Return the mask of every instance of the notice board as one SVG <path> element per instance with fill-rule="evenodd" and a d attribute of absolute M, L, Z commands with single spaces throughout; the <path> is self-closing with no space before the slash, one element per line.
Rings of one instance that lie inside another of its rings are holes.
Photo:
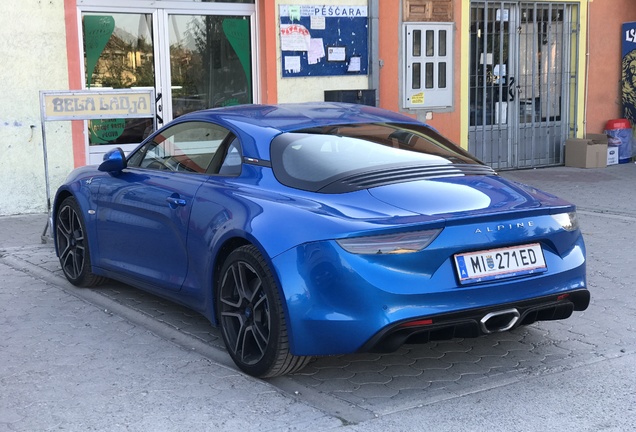
<path fill-rule="evenodd" d="M 291 77 L 357 75 L 368 75 L 368 13 L 367 6 L 323 5 L 281 5 L 279 9 L 280 21 L 280 40 L 282 68 L 282 76 L 286 78 Z"/>

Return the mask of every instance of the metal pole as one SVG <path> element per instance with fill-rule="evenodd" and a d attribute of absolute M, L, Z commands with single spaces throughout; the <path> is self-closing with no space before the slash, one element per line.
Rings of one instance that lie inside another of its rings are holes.
<path fill-rule="evenodd" d="M 52 214 L 51 216 L 51 200 L 50 183 L 49 174 L 48 153 L 47 148 L 45 127 L 44 96 L 42 91 L 40 91 L 40 109 L 41 119 L 42 141 L 43 149 L 44 169 L 46 188 L 47 212 L 47 221 L 41 237 L 41 243 L 47 243 L 48 238 L 46 234 L 48 230 L 50 235 L 53 233 L 49 232 L 52 228 L 51 223 Z"/>
<path fill-rule="evenodd" d="M 381 67 L 381 60 L 379 57 L 379 0 L 369 0 L 368 4 L 369 8 L 370 47 L 371 55 L 370 54 L 369 86 L 371 89 L 375 89 L 375 106 L 379 106 L 380 100 L 379 77 L 379 70 Z"/>

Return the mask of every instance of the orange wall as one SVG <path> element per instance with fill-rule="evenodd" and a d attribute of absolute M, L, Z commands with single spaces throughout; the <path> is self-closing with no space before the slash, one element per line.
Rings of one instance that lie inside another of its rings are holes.
<path fill-rule="evenodd" d="M 379 70 L 379 107 L 399 112 L 401 106 L 399 85 L 402 80 L 399 66 L 401 57 L 400 42 L 400 35 L 402 28 L 400 21 L 400 14 L 401 2 L 394 0 L 379 0 L 379 59 L 383 61 L 383 66 Z M 459 29 L 461 29 L 461 9 L 463 1 L 455 1 L 453 15 L 455 24 L 454 47 L 455 56 L 454 58 L 455 70 L 453 79 L 454 83 L 454 106 L 452 112 L 442 113 L 433 113 L 433 118 L 425 122 L 436 128 L 444 135 L 459 144 L 461 142 L 460 135 L 460 95 L 461 77 L 459 71 L 461 60 L 461 46 Z M 419 117 L 423 122 L 425 112 L 421 110 L 411 110 L 412 114 L 419 112 Z"/>
<path fill-rule="evenodd" d="M 66 39 L 68 70 L 69 90 L 78 90 L 82 89 L 82 83 L 79 40 L 77 8 L 76 0 L 64 0 Z M 87 161 L 84 134 L 84 121 L 71 121 L 74 161 L 74 167 L 86 165 Z"/>
<path fill-rule="evenodd" d="M 378 21 L 379 47 L 379 59 L 383 65 L 378 69 L 379 77 L 379 89 L 376 90 L 379 97 L 379 106 L 383 108 L 395 111 L 399 111 L 399 96 L 398 87 L 400 80 L 398 63 L 400 56 L 399 50 L 400 44 L 400 10 L 399 3 L 394 0 L 383 0 L 379 2 Z"/>
<path fill-rule="evenodd" d="M 277 29 L 277 25 L 276 4 L 275 0 L 262 0 L 257 2 L 257 6 L 259 15 L 259 25 L 260 29 L 259 36 L 259 46 L 261 54 L 260 59 L 261 83 L 261 89 L 260 102 L 266 104 L 272 104 L 277 102 L 277 71 L 276 67 L 277 61 L 277 53 L 276 46 L 278 34 Z"/>
<path fill-rule="evenodd" d="M 636 9 L 634 0 L 594 0 L 589 3 L 590 8 L 589 39 L 589 63 L 586 129 L 588 133 L 602 133 L 607 120 L 622 117 L 621 96 L 621 23 L 636 21 Z M 584 84 L 582 78 L 580 84 Z"/>

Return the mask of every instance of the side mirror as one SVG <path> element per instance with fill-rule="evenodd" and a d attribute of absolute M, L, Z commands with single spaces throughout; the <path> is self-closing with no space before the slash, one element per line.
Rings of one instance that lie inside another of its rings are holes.
<path fill-rule="evenodd" d="M 122 149 L 118 147 L 108 152 L 104 155 L 103 162 L 99 165 L 98 169 L 99 171 L 108 172 L 115 174 L 117 174 L 127 167 L 127 162 L 124 153 Z"/>

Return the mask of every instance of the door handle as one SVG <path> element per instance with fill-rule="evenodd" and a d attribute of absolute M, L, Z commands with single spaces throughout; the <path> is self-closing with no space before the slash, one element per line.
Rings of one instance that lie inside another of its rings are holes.
<path fill-rule="evenodd" d="M 169 206 L 173 209 L 175 209 L 180 206 L 184 206 L 187 204 L 186 200 L 178 197 L 171 196 L 166 198 L 166 200 L 169 204 Z"/>
<path fill-rule="evenodd" d="M 162 99 L 162 94 L 160 91 L 156 96 L 155 101 L 156 109 L 155 113 L 157 125 L 157 129 L 158 128 L 163 125 L 164 122 L 162 116 L 159 114 L 162 113 L 162 103 L 160 102 Z"/>
<path fill-rule="evenodd" d="M 514 77 L 510 77 L 509 80 L 509 90 L 510 100 L 511 102 L 515 100 L 515 86 L 514 88 L 515 79 Z"/>

